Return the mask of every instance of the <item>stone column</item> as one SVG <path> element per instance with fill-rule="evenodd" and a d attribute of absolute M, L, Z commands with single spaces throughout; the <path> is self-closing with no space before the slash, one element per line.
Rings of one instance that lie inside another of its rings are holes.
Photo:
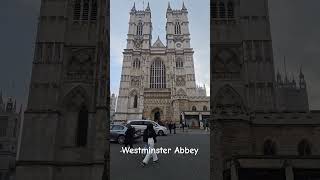
<path fill-rule="evenodd" d="M 235 161 L 232 161 L 231 164 L 231 180 L 238 180 L 238 175 L 237 166 Z"/>

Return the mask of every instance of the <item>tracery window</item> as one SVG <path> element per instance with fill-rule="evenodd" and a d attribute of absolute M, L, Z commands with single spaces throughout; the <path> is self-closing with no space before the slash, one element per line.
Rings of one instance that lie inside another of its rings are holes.
<path fill-rule="evenodd" d="M 139 22 L 137 26 L 137 34 L 138 36 L 142 36 L 143 32 L 143 26 L 142 22 Z"/>
<path fill-rule="evenodd" d="M 77 143 L 76 141 L 77 146 L 82 147 L 86 146 L 87 142 L 88 126 L 88 111 L 85 105 L 82 105 L 82 106 L 78 114 L 78 120 L 77 137 Z"/>
<path fill-rule="evenodd" d="M 98 8 L 97 0 L 74 0 L 73 11 L 73 20 L 77 21 L 81 20 L 84 21 L 92 20 L 90 21 L 96 21 Z"/>
<path fill-rule="evenodd" d="M 298 154 L 301 156 L 311 155 L 311 146 L 310 144 L 307 140 L 303 139 L 305 140 L 300 141 L 298 145 Z"/>
<path fill-rule="evenodd" d="M 166 88 L 166 72 L 165 65 L 162 60 L 158 58 L 152 63 L 150 71 L 150 88 Z"/>
<path fill-rule="evenodd" d="M 181 27 L 180 22 L 175 22 L 175 34 L 181 34 Z"/>
<path fill-rule="evenodd" d="M 223 2 L 220 2 L 219 5 L 219 14 L 220 18 L 225 18 L 225 6 Z"/>
<path fill-rule="evenodd" d="M 269 139 L 265 141 L 264 144 L 263 148 L 264 154 L 265 155 L 276 155 L 276 143 L 273 141 Z"/>
<path fill-rule="evenodd" d="M 135 59 L 133 62 L 133 68 L 139 69 L 140 67 L 140 63 L 139 59 Z"/>
<path fill-rule="evenodd" d="M 182 59 L 178 58 L 176 62 L 176 67 L 178 68 L 182 68 L 183 67 L 183 63 Z"/>
<path fill-rule="evenodd" d="M 229 2 L 227 6 L 228 10 L 228 18 L 233 18 L 234 16 L 234 6 L 232 2 Z"/>
<path fill-rule="evenodd" d="M 208 110 L 207 106 L 204 106 L 203 109 L 203 111 L 207 111 Z"/>
<path fill-rule="evenodd" d="M 194 107 L 193 105 L 192 110 L 192 111 L 196 111 L 197 110 L 195 105 Z"/>

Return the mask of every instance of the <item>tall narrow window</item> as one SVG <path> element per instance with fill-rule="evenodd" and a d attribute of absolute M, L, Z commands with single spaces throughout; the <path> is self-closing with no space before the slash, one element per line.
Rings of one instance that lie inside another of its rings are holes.
<path fill-rule="evenodd" d="M 232 2 L 229 2 L 228 5 L 228 18 L 233 18 L 234 16 L 234 6 Z"/>
<path fill-rule="evenodd" d="M 95 21 L 97 18 L 97 0 L 92 0 L 91 15 L 91 20 Z"/>
<path fill-rule="evenodd" d="M 176 22 L 175 25 L 175 34 L 181 34 L 181 26 L 179 22 Z"/>
<path fill-rule="evenodd" d="M 219 5 L 219 14 L 220 18 L 225 18 L 225 6 L 223 2 L 220 2 Z"/>
<path fill-rule="evenodd" d="M 74 10 L 73 19 L 76 20 L 80 20 L 81 8 L 81 0 L 75 0 L 74 6 Z"/>
<path fill-rule="evenodd" d="M 36 45 L 35 56 L 35 61 L 38 62 L 42 61 L 42 56 L 43 52 L 42 45 L 43 44 L 39 43 Z"/>
<path fill-rule="evenodd" d="M 150 88 L 166 88 L 166 71 L 165 66 L 162 60 L 161 59 L 157 59 L 152 63 L 150 73 Z"/>
<path fill-rule="evenodd" d="M 142 36 L 143 32 L 143 26 L 142 22 L 139 22 L 137 26 L 137 34 L 138 36 Z"/>
<path fill-rule="evenodd" d="M 206 105 L 205 107 L 204 105 L 203 110 L 203 111 L 207 111 L 208 110 Z"/>
<path fill-rule="evenodd" d="M 83 20 L 88 20 L 89 10 L 89 0 L 84 0 L 83 4 L 82 19 Z"/>
<path fill-rule="evenodd" d="M 82 147 L 86 146 L 87 142 L 88 126 L 88 111 L 85 105 L 82 105 L 82 106 L 79 112 L 78 116 L 78 120 L 77 137 L 77 146 Z"/>
<path fill-rule="evenodd" d="M 135 94 L 134 99 L 133 107 L 136 108 L 138 107 L 138 96 L 136 95 Z"/>
<path fill-rule="evenodd" d="M 192 109 L 192 111 L 196 111 L 197 110 L 195 106 L 193 106 Z"/>
<path fill-rule="evenodd" d="M 183 63 L 182 59 L 178 58 L 180 59 L 177 59 L 176 64 L 177 69 L 178 68 L 182 68 L 183 67 Z"/>
<path fill-rule="evenodd" d="M 139 69 L 140 67 L 140 61 L 137 59 L 136 58 L 133 62 L 133 68 Z"/>
<path fill-rule="evenodd" d="M 298 145 L 298 154 L 301 156 L 311 155 L 311 148 L 310 143 L 306 140 L 302 140 Z"/>

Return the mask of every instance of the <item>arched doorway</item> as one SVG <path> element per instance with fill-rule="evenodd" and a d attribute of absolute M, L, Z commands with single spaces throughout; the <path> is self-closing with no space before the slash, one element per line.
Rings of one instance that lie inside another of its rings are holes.
<path fill-rule="evenodd" d="M 164 120 L 163 117 L 163 113 L 161 109 L 160 108 L 156 108 L 152 110 L 150 115 L 152 120 L 154 120 L 154 121 L 159 123 L 160 124 L 162 123 L 160 122 Z"/>
<path fill-rule="evenodd" d="M 154 113 L 154 119 L 157 123 L 158 122 L 161 120 L 161 115 L 159 111 L 158 111 Z"/>

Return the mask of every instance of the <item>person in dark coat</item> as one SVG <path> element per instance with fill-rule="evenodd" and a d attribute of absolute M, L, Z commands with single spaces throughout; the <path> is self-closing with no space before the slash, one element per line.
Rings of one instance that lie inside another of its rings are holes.
<path fill-rule="evenodd" d="M 176 124 L 174 122 L 173 124 L 172 127 L 173 125 L 174 134 L 176 134 Z"/>
<path fill-rule="evenodd" d="M 170 120 L 168 127 L 169 125 L 169 129 L 171 135 L 172 129 L 172 122 Z"/>
<path fill-rule="evenodd" d="M 144 130 L 143 137 L 143 141 L 147 143 L 148 143 L 148 145 L 149 149 L 153 149 L 155 144 L 157 141 L 156 137 L 157 135 L 154 129 L 152 124 L 148 124 L 147 127 L 148 128 Z M 156 153 L 152 152 L 153 153 L 147 153 L 147 154 L 143 160 L 142 162 L 142 166 L 145 166 L 147 164 L 151 157 L 152 155 L 153 161 L 154 163 L 158 162 L 158 158 Z"/>
<path fill-rule="evenodd" d="M 125 142 L 124 144 L 126 148 L 129 144 L 130 148 L 133 148 L 134 137 L 135 133 L 135 128 L 130 125 L 126 126 L 128 127 L 127 131 L 125 133 Z"/>

